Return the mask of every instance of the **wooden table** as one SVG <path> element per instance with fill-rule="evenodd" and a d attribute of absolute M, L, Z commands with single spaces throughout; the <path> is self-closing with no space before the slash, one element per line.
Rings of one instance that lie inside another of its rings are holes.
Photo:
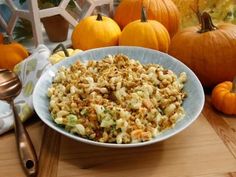
<path fill-rule="evenodd" d="M 156 144 L 138 148 L 122 149 L 112 149 L 93 146 L 77 142 L 59 134 L 46 126 L 37 118 L 31 119 L 26 125 L 38 154 L 40 167 L 39 173 L 39 177 L 98 177 L 152 177 L 156 176 L 161 177 L 236 177 L 236 117 L 227 117 L 214 110 L 211 106 L 209 96 L 207 96 L 203 112 L 195 122 L 189 127 L 177 135 L 167 140 Z M 14 131 L 12 131 L 4 135 L 0 136 L 0 177 L 23 177 L 24 175 L 19 162 L 15 143 Z"/>

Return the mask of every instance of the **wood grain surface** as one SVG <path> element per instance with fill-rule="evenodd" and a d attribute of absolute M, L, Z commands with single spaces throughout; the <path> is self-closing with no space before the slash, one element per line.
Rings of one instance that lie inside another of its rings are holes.
<path fill-rule="evenodd" d="M 116 149 L 99 147 L 77 142 L 59 134 L 45 125 L 37 118 L 31 119 L 26 125 L 31 137 L 39 157 L 39 177 L 145 177 L 143 176 L 152 177 L 236 177 L 236 117 L 226 116 L 214 110 L 211 105 L 209 96 L 207 96 L 203 112 L 195 122 L 185 130 L 171 138 L 162 142 L 144 147 L 121 149 Z M 15 139 L 13 131 L 0 136 L 0 177 L 25 177 L 21 168 L 15 145 Z"/>
<path fill-rule="evenodd" d="M 210 103 L 210 99 L 208 96 L 206 99 L 206 103 L 203 112 L 203 114 L 212 126 L 218 135 L 223 141 L 230 151 L 234 156 L 236 159 L 236 141 L 235 130 L 231 125 L 226 122 L 228 121 L 222 118 L 223 115 L 215 110 L 214 109 L 211 105 Z M 230 117 L 227 118 L 230 119 Z"/>

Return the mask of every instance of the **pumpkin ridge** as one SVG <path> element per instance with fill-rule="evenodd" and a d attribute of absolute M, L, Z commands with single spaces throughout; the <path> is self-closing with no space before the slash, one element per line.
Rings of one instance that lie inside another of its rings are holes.
<path fill-rule="evenodd" d="M 212 100 L 211 101 L 213 105 L 214 105 L 217 110 L 218 110 L 222 109 L 220 108 L 220 104 L 219 104 L 221 100 L 221 93 L 220 95 L 221 91 L 220 93 L 217 89 L 214 89 L 212 93 Z"/>
<path fill-rule="evenodd" d="M 233 46 L 235 41 L 229 40 L 235 38 L 236 38 L 236 34 L 234 35 L 231 34 L 233 33 L 227 33 L 223 30 L 219 29 L 218 30 L 224 37 L 228 43 L 230 43 L 229 47 L 230 49 L 232 45 Z M 236 30 L 236 28 L 232 29 L 235 30 Z M 234 51 L 236 50 L 232 50 L 232 52 Z"/>
<path fill-rule="evenodd" d="M 168 1 L 168 5 L 166 0 L 163 0 L 163 2 L 165 5 L 166 9 L 168 13 L 168 19 L 173 19 L 174 18 L 176 22 L 177 23 L 172 23 L 170 22 L 172 21 L 168 20 L 167 24 L 168 23 L 167 27 L 169 28 L 166 28 L 171 30 L 169 32 L 171 37 L 173 37 L 176 32 L 177 34 L 178 29 L 179 31 L 180 18 L 180 14 L 178 9 L 174 2 L 171 0 Z M 173 13 L 171 12 L 176 11 L 176 13 Z"/>
<path fill-rule="evenodd" d="M 4 34 L 0 33 L 0 44 L 4 43 L 3 42 L 3 35 Z"/>
<path fill-rule="evenodd" d="M 220 84 L 217 88 L 216 86 L 218 92 L 225 92 L 230 89 L 231 89 L 231 86 L 227 85 L 223 85 L 225 84 L 224 83 Z"/>
<path fill-rule="evenodd" d="M 236 75 L 233 80 L 232 85 L 231 93 L 236 93 Z"/>
<path fill-rule="evenodd" d="M 196 61 L 197 63 L 195 56 L 195 52 L 196 48 L 192 47 L 192 49 L 191 46 L 193 46 L 195 44 L 196 46 L 196 42 L 198 38 L 194 36 L 190 41 L 191 41 L 191 42 L 188 47 L 190 47 L 191 51 L 190 54 L 191 55 L 187 57 L 185 61 L 187 61 L 191 63 L 186 65 L 188 65 L 192 66 L 193 69 L 195 73 L 198 73 L 196 69 L 197 68 L 196 65 L 197 67 Z M 188 42 L 188 39 L 186 39 L 187 41 L 185 42 Z M 193 34 L 189 34 L 187 35 L 191 35 Z M 199 48 L 198 51 L 199 53 Z M 191 59 L 192 57 L 192 61 Z"/>
<path fill-rule="evenodd" d="M 140 9 L 138 8 L 142 6 L 140 5 L 137 3 L 134 5 L 138 7 L 130 8 L 130 12 L 126 18 L 127 19 L 131 19 L 130 22 L 126 23 L 128 24 L 133 21 L 138 20 L 138 18 L 136 19 L 132 17 L 132 15 L 135 11 L 135 9 Z M 121 26 L 122 29 L 125 28 L 126 25 L 124 24 L 123 23 L 122 21 Z M 128 2 L 127 0 L 126 2 Z"/>
<path fill-rule="evenodd" d="M 234 94 L 234 103 L 236 103 L 236 96 Z M 234 104 L 234 109 L 235 111 L 236 109 L 236 104 Z M 234 112 L 234 113 L 231 114 L 236 114 L 234 110 Z"/>
<path fill-rule="evenodd" d="M 158 19 L 157 21 L 163 24 L 164 26 L 163 21 L 163 15 L 160 10 L 160 9 L 164 9 L 163 8 L 160 3 L 157 2 L 159 1 L 154 1 L 156 2 L 157 12 L 156 14 L 153 14 L 153 16 L 156 16 L 154 17 Z M 159 9 L 159 10 L 158 11 L 158 9 Z M 158 15 L 158 18 L 157 17 Z M 167 28 L 167 27 L 166 26 L 166 28 Z"/>
<path fill-rule="evenodd" d="M 217 49 L 218 45 L 211 45 L 212 41 L 215 41 L 215 37 L 213 33 L 208 33 L 207 35 L 207 31 L 205 34 L 201 33 L 199 34 L 203 34 L 199 40 L 199 44 L 197 45 L 201 46 L 202 52 L 202 60 L 200 61 L 205 62 L 202 65 L 202 66 L 206 72 L 204 74 L 203 72 L 203 77 L 206 78 L 207 78 L 208 82 L 211 83 L 211 80 L 207 77 L 209 77 L 208 72 L 211 72 L 216 69 L 212 67 L 211 68 L 209 61 L 210 61 L 217 64 L 218 61 L 216 60 L 214 60 L 215 53 L 210 53 L 209 55 L 209 51 L 218 51 Z M 210 40 L 206 40 L 207 37 Z M 208 61 L 207 58 L 210 58 Z M 215 77 L 219 77 L 217 76 L 215 75 Z M 201 45 L 202 42 L 202 47 Z"/>
<path fill-rule="evenodd" d="M 232 83 L 230 81 L 226 81 L 222 83 L 221 84 L 221 89 L 223 86 L 223 88 L 228 90 L 232 88 Z"/>
<path fill-rule="evenodd" d="M 162 24 L 156 21 L 152 20 L 151 19 L 150 23 L 153 27 L 152 29 L 156 26 L 154 25 L 155 23 L 159 25 L 158 30 L 156 31 L 153 30 L 157 39 L 158 39 L 157 42 L 159 50 L 162 51 L 166 52 L 168 51 L 168 47 L 170 43 L 170 37 L 166 35 L 161 35 L 159 34 L 167 33 L 168 33 L 168 32 Z M 163 44 L 166 44 L 164 47 Z M 160 44 L 162 45 L 159 45 Z"/>
<path fill-rule="evenodd" d="M 208 79 L 209 75 L 207 72 L 212 73 L 214 73 L 214 77 L 221 81 L 225 80 L 222 74 L 223 71 L 222 70 L 220 66 L 217 70 L 216 67 L 211 67 L 213 66 L 211 65 L 216 66 L 220 65 L 220 60 L 215 60 L 216 57 L 220 55 L 222 55 L 221 48 L 225 43 L 226 42 L 222 42 L 218 45 L 212 45 L 215 44 L 219 40 L 219 36 L 223 36 L 222 35 L 219 30 L 212 32 L 198 33 L 196 33 L 200 35 L 198 39 L 198 43 L 196 45 L 201 47 L 198 47 L 198 50 L 201 49 L 201 57 L 199 61 L 196 62 L 198 63 L 205 62 L 201 64 L 202 70 L 207 71 L 203 73 L 201 73 L 200 78 L 204 78 L 203 81 L 204 79 L 203 85 L 206 85 L 207 83 L 210 85 L 215 85 L 209 77 Z M 209 54 L 209 51 L 213 51 L 211 52 Z"/>
<path fill-rule="evenodd" d="M 116 42 L 116 38 L 113 34 L 113 32 L 117 32 L 116 28 L 115 27 L 115 26 L 109 23 L 108 25 L 107 23 L 107 29 L 109 29 L 110 27 L 111 30 L 104 31 L 104 36 L 105 34 L 105 33 L 109 35 L 109 36 L 113 36 L 112 37 L 111 43 L 115 43 Z M 108 41 L 105 42 L 108 43 Z"/>
<path fill-rule="evenodd" d="M 223 35 L 220 37 L 224 37 L 224 39 L 228 42 L 226 43 L 230 43 L 229 48 L 231 47 L 234 42 L 234 41 L 229 40 L 229 38 L 233 38 L 231 36 L 231 32 L 230 34 L 225 32 L 225 31 L 218 28 L 218 30 L 217 28 L 218 34 Z M 236 28 L 235 29 L 236 31 Z"/>
<path fill-rule="evenodd" d="M 226 95 L 228 92 L 228 90 L 222 90 L 222 91 L 217 93 L 219 98 L 220 99 L 224 100 Z M 223 110 L 224 108 L 224 101 L 218 101 L 218 108 L 219 110 Z"/>
<path fill-rule="evenodd" d="M 228 114 L 232 114 L 233 112 L 234 111 L 232 106 L 226 106 L 229 105 L 235 105 L 233 103 L 234 99 L 233 101 L 232 98 L 233 94 L 231 92 L 227 92 L 224 97 L 223 100 L 223 104 L 224 108 L 222 109 L 225 109 L 225 113 Z"/>
<path fill-rule="evenodd" d="M 108 35 L 106 32 L 105 34 L 105 30 L 101 30 L 102 23 L 99 23 L 102 21 L 95 21 L 100 24 L 94 25 L 90 25 L 91 29 L 93 33 L 94 34 L 96 34 L 98 32 L 100 34 L 102 34 L 102 36 Z M 96 41 L 98 41 L 100 43 L 104 43 L 104 40 L 106 39 L 99 37 L 100 35 L 98 37 L 98 35 L 94 35 L 94 37 Z M 92 46 L 94 48 L 96 48 L 96 45 L 95 47 L 93 43 Z"/>
<path fill-rule="evenodd" d="M 225 42 L 222 42 L 222 43 L 227 45 L 228 46 L 223 46 L 228 49 L 233 48 L 232 46 L 236 45 L 233 43 L 235 42 L 231 36 L 232 33 L 227 33 L 223 30 L 219 29 L 218 28 L 217 33 L 218 31 L 217 36 L 218 34 L 217 38 L 220 34 L 220 36 L 223 41 L 223 38 Z M 235 60 L 235 59 L 231 57 L 236 55 L 236 51 L 234 50 L 229 50 L 227 51 L 231 53 L 227 53 L 227 54 L 224 59 L 227 62 L 225 63 L 230 62 L 227 60 Z M 229 72 L 231 73 L 231 77 L 235 76 L 234 75 L 234 71 L 235 69 L 232 70 L 232 66 L 231 69 L 228 67 L 228 71 L 226 72 L 230 73 Z M 235 67 L 233 68 L 236 68 L 236 62 L 233 62 Z M 236 28 L 235 29 L 236 31 Z"/>
<path fill-rule="evenodd" d="M 144 1 L 144 0 L 142 2 L 142 6 L 146 7 L 144 6 L 144 2 L 148 2 L 146 3 L 147 5 L 146 9 L 150 9 L 151 7 L 151 2 L 153 1 L 148 0 Z M 147 20 L 149 17 L 148 16 L 150 14 L 150 16 L 152 16 L 152 13 L 151 15 L 150 12 L 151 11 L 147 11 Z M 153 9 L 153 6 L 152 7 Z"/>
<path fill-rule="evenodd" d="M 172 32 L 172 30 L 170 20 L 166 21 L 165 20 L 165 24 L 167 29 L 171 29 L 169 32 L 171 37 L 173 35 Z M 168 20 L 170 17 L 170 12 L 168 7 L 167 9 L 167 5 L 165 1 L 166 0 L 161 1 L 163 2 L 165 9 L 167 12 Z"/>
<path fill-rule="evenodd" d="M 152 7 L 154 12 L 158 12 L 157 5 L 158 7 L 158 5 L 157 1 L 153 1 L 153 5 L 154 4 Z M 153 14 L 153 18 L 156 19 L 157 19 L 157 13 L 155 14 Z M 150 4 L 149 3 L 148 10 L 150 8 Z M 160 22 L 157 20 L 156 20 L 156 21 Z M 150 13 L 150 12 L 149 11 L 149 13 Z"/>
<path fill-rule="evenodd" d="M 154 21 L 150 20 L 149 21 L 148 25 L 152 26 L 149 28 L 151 30 L 150 34 L 153 34 L 149 36 L 156 36 L 154 37 L 158 40 L 154 41 L 154 44 L 152 45 L 156 46 L 152 49 L 155 49 L 155 47 L 161 51 L 163 50 L 161 45 L 159 45 L 159 39 L 160 41 L 159 37 L 160 38 L 158 34 L 159 30 L 158 32 L 154 30 L 154 25 L 151 23 Z"/>

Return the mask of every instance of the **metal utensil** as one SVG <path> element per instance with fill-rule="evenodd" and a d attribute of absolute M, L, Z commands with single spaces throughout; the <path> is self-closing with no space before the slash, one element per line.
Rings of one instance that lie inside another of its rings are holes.
<path fill-rule="evenodd" d="M 10 104 L 14 114 L 16 140 L 18 151 L 22 165 L 27 176 L 28 176 L 32 177 L 37 175 L 38 167 L 37 155 L 36 154 L 33 146 L 29 136 L 20 119 L 16 111 L 14 104 L 14 98 L 18 96 L 21 91 L 22 87 L 21 81 L 15 73 L 6 69 L 0 69 L 0 100 L 4 100 L 8 102 Z"/>

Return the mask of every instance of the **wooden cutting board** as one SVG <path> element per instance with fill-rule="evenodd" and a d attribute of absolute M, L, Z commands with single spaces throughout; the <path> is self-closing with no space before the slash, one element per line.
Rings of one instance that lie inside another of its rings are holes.
<path fill-rule="evenodd" d="M 161 177 L 236 177 L 236 117 L 226 117 L 216 111 L 211 107 L 209 97 L 207 96 L 206 102 L 202 113 L 197 120 L 189 127 L 175 136 L 162 142 L 144 147 L 123 149 L 113 149 L 93 146 L 77 142 L 59 134 L 46 126 L 37 118 L 32 119 L 27 123 L 27 127 L 39 157 L 40 168 L 38 177 L 132 177 L 152 177 L 156 176 Z M 24 175 L 19 162 L 15 144 L 14 132 L 10 132 L 0 137 L 0 177 L 23 177 Z"/>

